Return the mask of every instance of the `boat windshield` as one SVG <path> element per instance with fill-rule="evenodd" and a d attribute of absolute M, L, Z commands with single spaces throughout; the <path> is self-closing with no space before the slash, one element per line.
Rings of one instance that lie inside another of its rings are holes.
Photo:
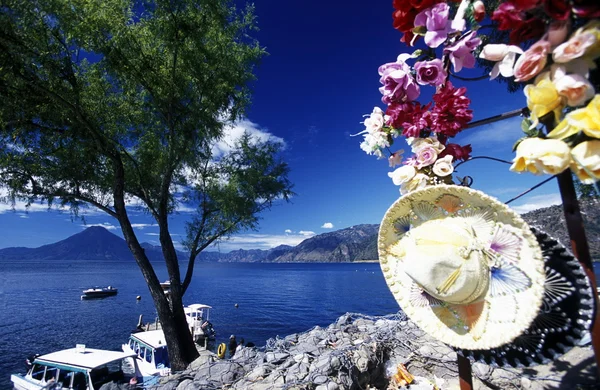
<path fill-rule="evenodd" d="M 154 355 L 156 368 L 161 368 L 170 367 L 169 357 L 168 355 L 168 351 L 166 347 L 162 347 L 164 348 L 160 348 L 156 349 Z"/>
<path fill-rule="evenodd" d="M 80 370 L 73 368 L 71 369 L 67 366 L 62 366 L 58 367 L 40 364 L 34 364 L 31 370 L 31 378 L 39 381 L 43 383 L 48 383 L 52 381 L 65 388 L 71 388 L 75 390 L 85 390 L 87 387 L 87 377 L 85 373 Z"/>

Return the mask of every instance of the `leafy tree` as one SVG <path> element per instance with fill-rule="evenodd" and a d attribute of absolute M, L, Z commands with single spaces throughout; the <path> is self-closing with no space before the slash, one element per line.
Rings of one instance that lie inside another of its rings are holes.
<path fill-rule="evenodd" d="M 267 141 L 259 142 L 246 134 L 238 140 L 231 154 L 217 154 L 213 145 L 223 138 L 225 125 L 240 117 L 250 98 L 249 84 L 254 78 L 253 70 L 265 52 L 250 35 L 256 26 L 251 7 L 238 11 L 229 0 L 0 0 L 0 186 L 8 190 L 8 200 L 44 201 L 69 206 L 76 216 L 85 204 L 98 208 L 116 219 L 149 287 L 167 342 L 173 370 L 180 370 L 198 356 L 184 316 L 182 298 L 191 281 L 196 256 L 208 246 L 238 231 L 256 227 L 259 213 L 292 194 L 287 165 L 277 157 L 282 145 Z M 156 220 L 163 254 L 171 285 L 171 302 L 167 300 L 154 270 L 136 236 L 130 221 L 130 201 L 140 205 Z M 188 223 L 185 244 L 189 252 L 189 262 L 183 278 L 169 229 L 169 218 L 181 202 L 193 202 L 198 208 Z"/>

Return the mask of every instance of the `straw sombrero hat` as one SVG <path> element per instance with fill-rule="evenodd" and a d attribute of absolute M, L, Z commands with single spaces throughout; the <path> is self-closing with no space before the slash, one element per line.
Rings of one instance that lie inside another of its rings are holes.
<path fill-rule="evenodd" d="M 588 333 L 591 326 L 594 310 L 594 303 L 593 290 L 579 261 L 562 244 L 539 229 L 531 227 L 541 247 L 544 258 L 546 279 L 542 306 L 536 317 L 528 329 L 511 342 L 502 346 L 488 350 L 458 350 L 458 354 L 495 366 L 508 366 L 519 367 L 547 363 L 568 351 L 580 342 L 583 337 Z"/>
<path fill-rule="evenodd" d="M 386 212 L 380 228 L 378 240 L 379 259 L 388 286 L 402 309 L 415 323 L 432 336 L 454 347 L 475 350 L 495 348 L 512 341 L 530 326 L 542 303 L 545 277 L 544 264 L 540 247 L 525 221 L 516 213 L 497 200 L 473 189 L 452 185 L 437 185 L 411 192 L 397 200 Z"/>

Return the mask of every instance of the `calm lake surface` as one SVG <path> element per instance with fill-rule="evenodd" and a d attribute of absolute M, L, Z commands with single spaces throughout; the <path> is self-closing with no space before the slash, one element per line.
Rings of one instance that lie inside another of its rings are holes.
<path fill-rule="evenodd" d="M 148 289 L 136 263 L 85 261 L 28 261 L 24 262 L 0 262 L 0 389 L 11 389 L 10 374 L 25 371 L 25 359 L 28 354 L 37 353 L 43 354 L 81 344 L 94 348 L 119 350 L 137 324 L 139 315 L 143 314 L 145 322 L 155 321 L 156 313 Z M 226 342 L 231 334 L 262 347 L 269 338 L 308 330 L 316 325 L 327 326 L 345 312 L 357 312 L 372 315 L 385 315 L 397 312 L 398 307 L 386 285 L 378 263 L 312 264 L 209 264 L 199 263 L 196 268 L 192 283 L 184 298 L 184 304 L 203 303 L 212 306 L 211 320 L 217 332 L 217 343 Z M 80 300 L 81 291 L 92 286 L 109 286 L 120 289 L 117 296 L 99 300 Z M 166 268 L 155 265 L 160 281 L 167 280 Z M 137 294 L 143 298 L 136 302 Z"/>

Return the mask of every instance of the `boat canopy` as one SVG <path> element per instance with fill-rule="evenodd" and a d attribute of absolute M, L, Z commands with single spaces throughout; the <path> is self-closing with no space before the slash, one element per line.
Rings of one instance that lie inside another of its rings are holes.
<path fill-rule="evenodd" d="M 131 339 L 139 342 L 152 349 L 157 349 L 162 347 L 166 347 L 166 342 L 164 334 L 162 330 L 155 330 L 151 331 L 147 331 L 143 332 L 135 333 L 131 335 Z"/>
<path fill-rule="evenodd" d="M 203 309 L 212 309 L 212 307 L 208 305 L 202 304 L 192 304 L 190 305 L 185 307 L 184 310 L 186 313 L 191 311 L 195 311 Z"/>
<path fill-rule="evenodd" d="M 34 360 L 34 364 L 39 364 L 61 368 L 68 368 L 74 371 L 87 371 L 109 363 L 131 357 L 136 357 L 136 354 L 87 348 L 83 349 L 75 348 L 71 348 L 40 356 Z"/>

